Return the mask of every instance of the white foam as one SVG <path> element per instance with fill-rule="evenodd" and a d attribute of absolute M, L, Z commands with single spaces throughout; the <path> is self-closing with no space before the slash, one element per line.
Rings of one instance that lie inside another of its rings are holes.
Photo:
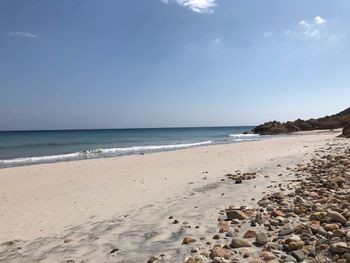
<path fill-rule="evenodd" d="M 211 141 L 204 141 L 206 142 L 190 143 L 182 144 L 164 145 L 160 145 L 140 146 L 134 146 L 130 147 L 118 148 L 101 149 L 99 150 L 103 153 L 107 153 L 124 152 L 135 152 L 148 151 L 163 150 L 170 149 L 185 148 L 210 144 L 213 142 Z"/>
<path fill-rule="evenodd" d="M 254 137 L 258 137 L 261 135 L 257 134 L 229 134 L 230 137 L 233 137 L 237 138 L 235 137 L 242 138 L 240 137 L 247 138 Z"/>
<path fill-rule="evenodd" d="M 237 139 L 233 139 L 234 142 L 244 142 L 253 141 L 257 141 L 261 139 L 258 138 L 244 138 L 246 139 L 240 138 L 242 139 L 239 138 Z"/>
<path fill-rule="evenodd" d="M 69 160 L 82 158 L 97 157 L 104 154 L 123 153 L 137 153 L 155 151 L 168 150 L 175 149 L 192 147 L 211 144 L 213 141 L 203 141 L 205 142 L 190 143 L 167 145 L 158 145 L 140 146 L 136 146 L 120 148 L 110 148 L 94 149 L 85 151 L 66 154 L 59 155 L 43 156 L 31 157 L 27 157 L 5 160 L 0 160 L 0 166 L 8 166 L 25 164 L 29 164 L 51 162 Z"/>
<path fill-rule="evenodd" d="M 56 161 L 69 159 L 73 159 L 78 157 L 81 156 L 82 153 L 77 152 L 77 153 L 64 154 L 60 155 L 41 156 L 33 157 L 28 157 L 18 158 L 6 160 L 0 160 L 0 164 L 3 165 L 12 165 L 28 163 L 28 164 L 32 163 L 45 162 Z"/>

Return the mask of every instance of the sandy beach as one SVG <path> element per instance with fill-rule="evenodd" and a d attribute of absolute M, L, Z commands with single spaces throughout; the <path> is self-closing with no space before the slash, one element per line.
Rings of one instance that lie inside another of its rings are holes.
<path fill-rule="evenodd" d="M 0 244 L 0 262 L 146 262 L 150 256 L 163 254 L 163 262 L 183 262 L 190 252 L 190 247 L 181 245 L 183 238 L 188 235 L 206 237 L 213 236 L 217 231 L 217 217 L 221 210 L 231 205 L 252 207 L 265 194 L 276 191 L 278 184 L 291 184 L 295 178 L 295 174 L 285 169 L 300 164 L 305 164 L 315 155 L 315 151 L 324 148 L 331 143 L 345 143 L 344 139 L 335 138 L 339 132 L 309 132 L 259 141 L 201 147 L 142 155 L 47 164 L 0 169 Z M 224 175 L 238 173 L 254 173 L 257 177 L 237 185 Z M 176 218 L 180 224 L 173 224 Z"/>

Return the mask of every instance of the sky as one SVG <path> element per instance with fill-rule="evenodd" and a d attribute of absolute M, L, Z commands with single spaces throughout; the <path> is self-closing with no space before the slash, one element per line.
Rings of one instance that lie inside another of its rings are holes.
<path fill-rule="evenodd" d="M 319 117 L 336 113 L 350 106 L 350 0 L 126 0 L 0 0 L 0 130 L 165 127 L 255 125 L 271 120 L 281 121 Z"/>

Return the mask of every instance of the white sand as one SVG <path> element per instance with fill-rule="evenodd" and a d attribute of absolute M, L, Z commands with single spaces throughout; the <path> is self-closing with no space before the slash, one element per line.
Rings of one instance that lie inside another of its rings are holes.
<path fill-rule="evenodd" d="M 21 254 L 22 259 L 41 259 L 41 262 L 59 262 L 65 259 L 85 259 L 89 262 L 95 262 L 96 258 L 103 258 L 107 263 L 112 256 L 114 262 L 145 262 L 150 255 L 163 251 L 175 258 L 181 258 L 186 251 L 179 249 L 183 236 L 186 232 L 207 235 L 218 231 L 207 226 L 215 226 L 218 210 L 226 207 L 231 204 L 239 205 L 244 204 L 252 205 L 256 202 L 250 198 L 260 198 L 267 189 L 268 184 L 289 180 L 294 176 L 287 173 L 285 168 L 310 159 L 315 150 L 340 139 L 334 139 L 338 133 L 323 132 L 276 138 L 268 140 L 233 144 L 201 147 L 146 155 L 79 161 L 0 169 L 0 243 L 16 239 L 23 240 Z M 258 171 L 258 178 L 236 186 L 231 182 L 218 182 L 227 173 L 237 171 Z M 192 224 L 192 229 L 182 229 L 181 225 L 171 225 L 170 214 L 181 221 L 187 220 Z M 0 261 L 9 255 L 4 249 L 0 248 Z M 73 238 L 71 243 L 62 244 L 65 237 Z M 111 255 L 110 250 L 116 247 L 121 250 Z M 204 227 L 194 231 L 193 226 L 198 224 Z M 28 262 L 14 260 L 21 256 L 16 255 L 13 262 Z M 284 177 L 279 177 L 278 173 L 283 173 Z M 267 173 L 271 178 L 263 178 Z M 124 257 L 133 260 L 123 261 Z M 8 257 L 6 262 L 12 262 Z"/>

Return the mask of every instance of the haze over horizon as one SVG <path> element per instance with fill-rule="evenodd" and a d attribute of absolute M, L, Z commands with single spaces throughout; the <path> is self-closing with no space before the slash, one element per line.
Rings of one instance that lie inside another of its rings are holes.
<path fill-rule="evenodd" d="M 350 0 L 286 0 L 282 2 L 275 0 L 230 1 L 226 0 L 121 0 L 92 1 L 2 0 L 0 4 L 0 130 L 27 130 L 164 127 L 227 126 L 256 125 L 269 120 L 288 120 L 316 118 L 337 113 L 349 107 L 350 89 L 350 45 L 349 41 L 350 19 Z"/>

